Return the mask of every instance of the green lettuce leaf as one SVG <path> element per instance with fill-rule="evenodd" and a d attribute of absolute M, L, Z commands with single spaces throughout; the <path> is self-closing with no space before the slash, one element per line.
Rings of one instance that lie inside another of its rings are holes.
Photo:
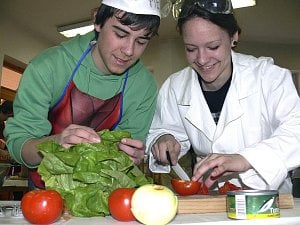
<path fill-rule="evenodd" d="M 101 143 L 86 143 L 78 144 L 66 149 L 53 141 L 47 141 L 42 143 L 37 146 L 44 158 L 38 168 L 38 171 L 45 183 L 46 189 L 51 189 L 56 190 L 64 197 L 69 212 L 74 216 L 86 217 L 97 216 L 104 216 L 109 215 L 108 202 L 108 197 L 111 192 L 117 188 L 122 187 L 138 187 L 145 184 L 154 182 L 151 178 L 146 176 L 133 162 L 126 153 L 118 149 L 117 143 L 124 137 L 128 138 L 132 137 L 128 131 L 115 131 L 103 130 L 98 133 L 101 138 Z"/>

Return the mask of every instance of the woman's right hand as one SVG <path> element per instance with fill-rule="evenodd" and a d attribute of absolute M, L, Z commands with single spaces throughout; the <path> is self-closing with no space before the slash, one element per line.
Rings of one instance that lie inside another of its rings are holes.
<path fill-rule="evenodd" d="M 69 148 L 73 145 L 81 143 L 96 143 L 100 142 L 100 138 L 98 134 L 91 128 L 89 127 L 72 124 L 66 128 L 59 134 L 55 135 L 55 141 L 60 144 L 65 148 Z"/>
<path fill-rule="evenodd" d="M 169 134 L 165 134 L 158 138 L 154 145 L 153 143 L 152 149 L 152 153 L 155 159 L 162 164 L 169 164 L 166 152 L 169 151 L 172 164 L 175 165 L 177 164 L 178 158 L 180 151 L 180 145 L 176 139 L 171 135 Z"/>

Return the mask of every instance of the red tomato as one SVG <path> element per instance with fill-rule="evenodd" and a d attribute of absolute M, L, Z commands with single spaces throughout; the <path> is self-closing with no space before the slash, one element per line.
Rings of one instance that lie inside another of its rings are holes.
<path fill-rule="evenodd" d="M 23 215 L 27 221 L 33 224 L 48 224 L 52 223 L 56 221 L 61 217 L 63 210 L 63 200 L 61 196 L 57 191 L 51 190 L 34 190 L 29 192 L 28 192 L 22 197 L 21 202 L 21 207 Z"/>
<path fill-rule="evenodd" d="M 204 183 L 200 183 L 201 185 L 200 189 L 198 193 L 199 194 L 204 195 L 208 195 L 209 194 L 209 190 L 205 184 Z"/>
<path fill-rule="evenodd" d="M 131 221 L 135 220 L 135 218 L 131 211 L 131 200 L 132 196 L 136 189 L 132 188 L 118 188 L 111 192 L 108 199 L 108 205 L 110 213 L 114 219 L 121 221 Z"/>
<path fill-rule="evenodd" d="M 193 195 L 198 193 L 201 187 L 201 183 L 200 183 L 196 181 L 188 181 L 177 179 L 172 179 L 171 182 L 172 186 L 177 194 L 182 195 Z"/>
<path fill-rule="evenodd" d="M 228 181 L 226 181 L 219 189 L 219 194 L 227 194 L 227 191 L 242 190 L 242 188 L 235 185 Z"/>

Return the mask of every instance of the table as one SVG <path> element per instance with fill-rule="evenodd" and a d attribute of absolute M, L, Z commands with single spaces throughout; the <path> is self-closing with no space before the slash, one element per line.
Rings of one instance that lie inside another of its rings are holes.
<path fill-rule="evenodd" d="M 205 225 L 221 225 L 240 224 L 245 225 L 249 224 L 254 225 L 252 224 L 259 225 L 300 225 L 300 198 L 294 198 L 295 207 L 292 209 L 281 209 L 281 218 L 270 219 L 256 220 L 236 220 L 228 219 L 226 213 L 218 213 L 196 214 L 178 214 L 175 218 L 170 224 L 176 225 L 174 224 L 187 225 L 185 224 L 194 225 L 198 224 Z M 104 218 L 75 218 L 70 220 L 65 223 L 65 225 L 80 225 L 84 224 L 89 225 L 115 225 L 140 224 L 136 222 L 123 223 L 116 221 L 110 217 L 106 217 Z"/>
<path fill-rule="evenodd" d="M 196 214 L 183 214 L 177 215 L 174 219 L 170 224 L 175 225 L 198 225 L 196 224 L 205 225 L 300 225 L 300 198 L 294 198 L 295 207 L 292 209 L 281 209 L 281 218 L 268 219 L 252 220 L 236 220 L 228 219 L 226 213 L 218 213 Z M 141 225 L 137 222 L 120 222 L 115 220 L 111 217 L 99 217 L 83 218 L 75 217 L 68 220 L 63 219 L 53 224 L 54 225 L 83 225 L 81 224 L 90 225 Z M 24 218 L 0 218 L 0 224 L 12 224 L 16 225 L 21 224 L 28 224 Z"/>

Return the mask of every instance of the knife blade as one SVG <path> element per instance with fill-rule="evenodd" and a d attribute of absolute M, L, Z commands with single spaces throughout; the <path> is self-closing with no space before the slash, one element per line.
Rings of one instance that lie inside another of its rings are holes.
<path fill-rule="evenodd" d="M 174 166 L 171 166 L 174 171 L 179 177 L 181 180 L 191 181 L 190 180 L 190 178 L 189 177 L 180 165 L 178 163 Z"/>
<path fill-rule="evenodd" d="M 171 167 L 181 180 L 182 180 L 190 181 L 190 179 L 186 172 L 184 170 L 179 164 L 177 161 L 177 164 L 175 166 L 172 164 L 169 151 L 166 151 L 167 158 L 169 163 Z"/>

